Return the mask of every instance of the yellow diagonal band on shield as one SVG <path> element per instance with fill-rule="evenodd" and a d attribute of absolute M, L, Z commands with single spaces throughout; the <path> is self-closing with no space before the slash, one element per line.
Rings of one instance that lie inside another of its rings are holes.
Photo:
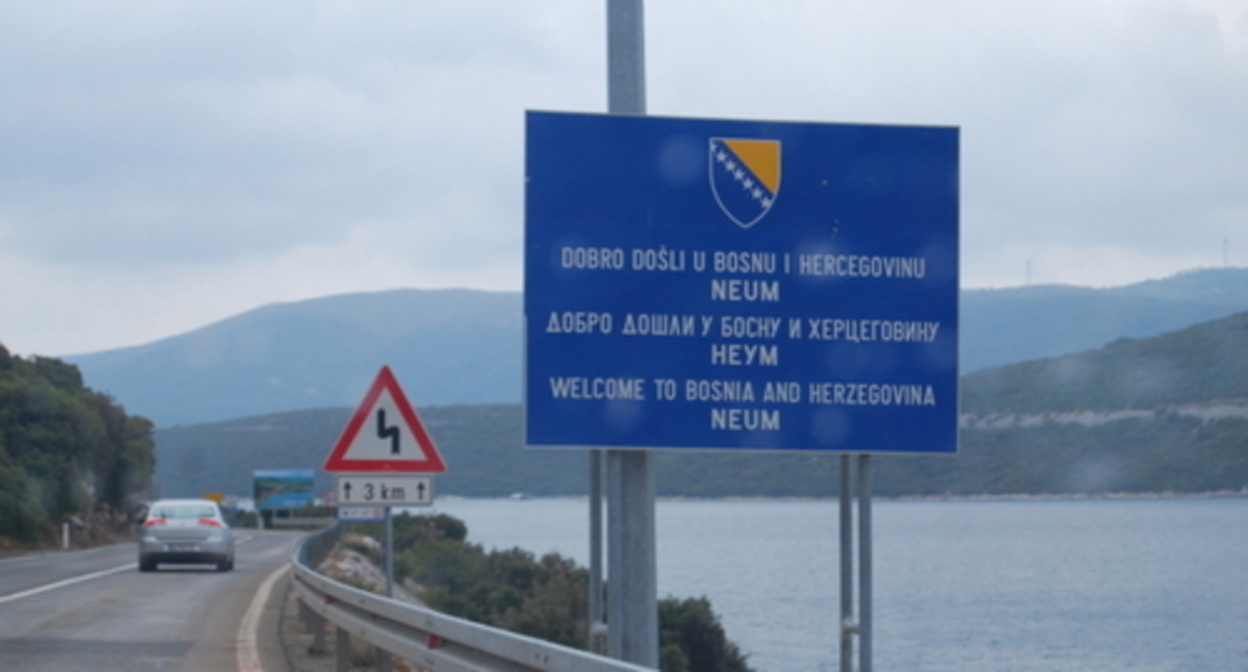
<path fill-rule="evenodd" d="M 759 181 L 773 194 L 777 193 L 780 180 L 780 142 L 768 140 L 725 139 L 723 141 L 736 155 L 739 160 L 746 165 Z"/>

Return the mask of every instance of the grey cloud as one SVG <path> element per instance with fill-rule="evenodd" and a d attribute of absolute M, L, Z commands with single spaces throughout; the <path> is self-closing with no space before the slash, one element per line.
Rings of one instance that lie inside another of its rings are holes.
<path fill-rule="evenodd" d="M 470 184 L 483 191 L 476 200 L 496 205 L 495 219 L 505 217 L 501 204 L 518 207 L 518 188 L 496 195 L 506 171 L 518 167 L 521 87 L 566 74 L 568 68 L 552 67 L 552 44 L 568 46 L 552 10 L 529 11 L 514 3 L 453 3 L 435 8 L 426 4 L 283 3 L 279 6 L 214 3 L 210 6 L 124 5 L 86 15 L 54 10 L 10 13 L 8 46 L 0 46 L 0 59 L 21 65 L 0 72 L 8 100 L 0 125 L 0 219 L 9 247 L 41 259 L 133 264 L 207 261 L 339 239 L 362 222 L 419 217 L 457 207 L 452 194 Z"/>
<path fill-rule="evenodd" d="M 434 229 L 421 235 L 468 255 L 452 227 L 492 241 L 518 241 L 524 108 L 601 110 L 605 100 L 602 2 L 289 2 L 272 3 L 40 3 L 0 8 L 0 85 L 6 93 L 0 129 L 0 232 L 8 249 L 42 260 L 109 264 L 212 262 L 241 255 L 275 253 L 302 244 L 332 244 L 371 222 L 409 222 Z M 693 2 L 647 3 L 647 42 L 650 112 L 656 114 L 892 123 L 957 124 L 963 129 L 963 199 L 969 251 L 1005 245 L 1135 245 L 1155 255 L 1191 251 L 1211 238 L 1248 234 L 1248 179 L 1240 166 L 1248 148 L 1248 13 L 1230 28 L 1197 3 L 1125 3 L 1078 0 L 925 3 L 908 0 L 765 4 L 725 0 L 712 8 Z"/>

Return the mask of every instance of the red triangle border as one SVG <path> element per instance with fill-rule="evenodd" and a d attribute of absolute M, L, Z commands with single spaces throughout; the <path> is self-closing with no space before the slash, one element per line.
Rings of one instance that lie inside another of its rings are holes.
<path fill-rule="evenodd" d="M 442 473 L 446 471 L 446 465 L 390 368 L 383 366 L 361 403 L 349 421 L 327 458 L 322 468 L 326 472 L 361 473 Z M 371 416 L 374 408 L 383 390 L 388 391 L 425 456 L 424 460 L 347 460 L 345 455 L 363 426 Z"/>

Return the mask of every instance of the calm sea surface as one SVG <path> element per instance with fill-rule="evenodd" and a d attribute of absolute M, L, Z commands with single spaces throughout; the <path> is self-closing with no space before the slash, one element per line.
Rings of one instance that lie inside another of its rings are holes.
<path fill-rule="evenodd" d="M 1103 670 L 1248 672 L 1248 498 L 1139 500 L 874 502 L 875 669 L 900 671 Z M 659 596 L 709 597 L 728 633 L 761 672 L 838 671 L 838 504 L 834 501 L 676 501 L 657 503 Z M 587 565 L 588 504 L 579 499 L 493 500 L 441 499 L 435 508 L 465 520 L 471 541 L 499 549 L 518 546 L 538 554 L 555 551 Z"/>

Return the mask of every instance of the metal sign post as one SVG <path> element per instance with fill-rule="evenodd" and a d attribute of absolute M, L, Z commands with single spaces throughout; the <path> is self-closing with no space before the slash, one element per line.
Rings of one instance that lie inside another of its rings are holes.
<path fill-rule="evenodd" d="M 854 564 L 853 553 L 854 541 L 852 490 L 853 477 L 852 470 L 852 455 L 841 455 L 839 463 L 839 490 L 840 584 L 840 672 L 853 672 L 853 647 L 854 637 L 858 631 L 854 616 L 854 595 L 853 584 Z"/>
<path fill-rule="evenodd" d="M 873 613 L 872 575 L 871 476 L 871 455 L 863 454 L 858 457 L 859 526 L 859 626 L 860 672 L 872 672 Z"/>
<path fill-rule="evenodd" d="M 655 482 L 653 460 L 650 451 L 612 450 L 607 452 L 608 501 L 608 572 L 613 588 L 608 596 L 608 654 L 614 658 L 655 668 L 659 665 L 655 512 Z M 608 112 L 615 114 L 645 115 L 645 89 L 643 4 L 641 0 L 607 0 L 608 66 Z"/>
<path fill-rule="evenodd" d="M 587 649 L 595 653 L 607 655 L 607 632 L 606 615 L 603 605 L 604 593 L 603 570 L 603 475 L 602 457 L 604 451 L 590 451 L 589 500 L 590 577 L 588 603 L 588 616 L 589 628 Z"/>
<path fill-rule="evenodd" d="M 872 514 L 871 506 L 872 490 L 871 455 L 861 454 L 855 460 L 853 455 L 842 455 L 840 462 L 839 511 L 840 553 L 840 672 L 853 672 L 854 643 L 857 636 L 860 672 L 872 672 L 873 603 Z M 857 547 L 858 555 L 857 616 L 855 619 L 854 566 L 854 550 L 853 485 L 856 479 L 858 495 Z"/>
<path fill-rule="evenodd" d="M 385 565 L 386 585 L 386 596 L 394 598 L 394 546 L 393 539 L 394 535 L 393 516 L 393 509 L 387 506 L 385 510 L 384 531 Z"/>

